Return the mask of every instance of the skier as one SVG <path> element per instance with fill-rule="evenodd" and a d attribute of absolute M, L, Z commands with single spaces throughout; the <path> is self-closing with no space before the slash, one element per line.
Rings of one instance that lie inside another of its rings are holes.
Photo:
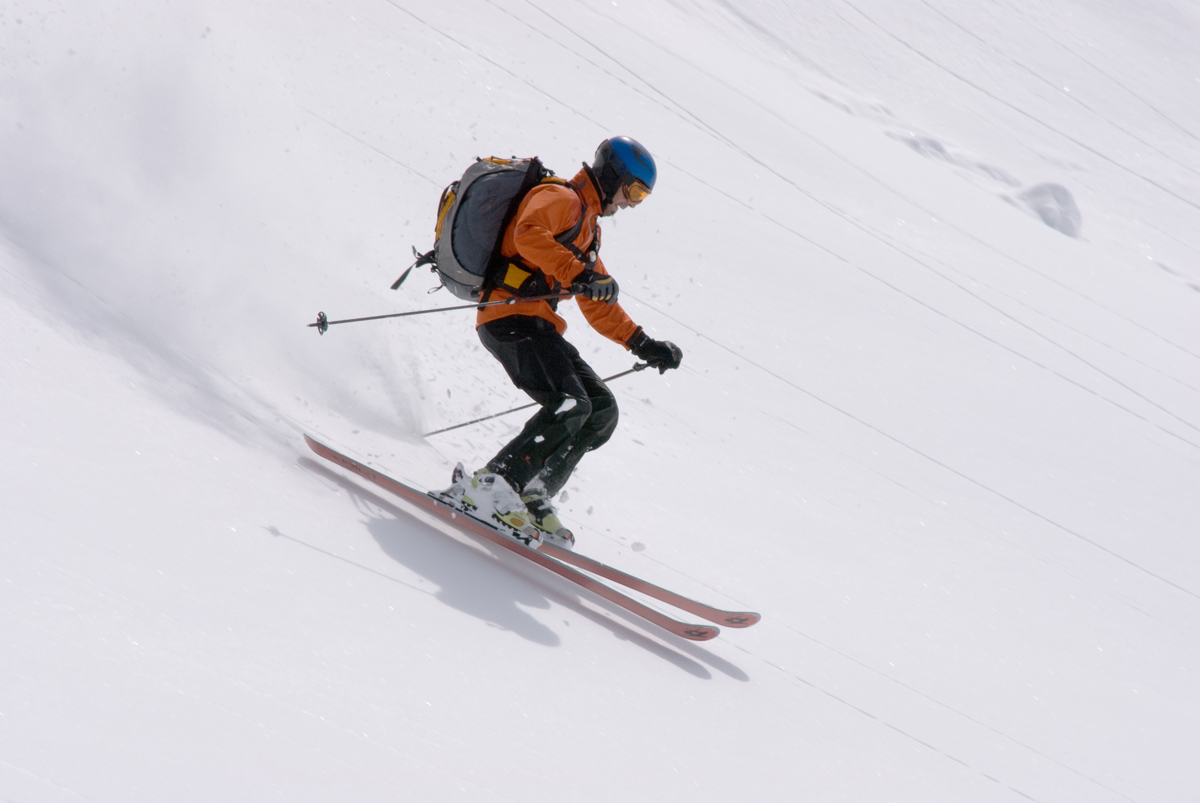
<path fill-rule="evenodd" d="M 563 335 L 567 323 L 556 313 L 557 301 L 519 301 L 479 309 L 476 332 L 486 349 L 501 363 L 514 384 L 541 406 L 520 433 L 469 479 L 458 469 L 452 493 L 515 530 L 572 545 L 575 538 L 559 520 L 552 502 L 584 454 L 602 446 L 614 432 L 619 414 L 613 394 Z M 641 203 L 653 190 L 657 170 L 650 153 L 632 138 L 614 137 L 601 142 L 592 165 L 586 165 L 566 184 L 540 184 L 525 196 L 502 238 L 501 253 L 513 287 L 528 273 L 537 278 L 535 295 L 551 294 L 573 286 L 583 292 L 575 297 L 584 316 L 595 330 L 626 348 L 660 372 L 679 367 L 683 354 L 675 344 L 650 338 L 618 304 L 618 285 L 599 258 L 600 234 L 598 218 Z M 491 290 L 483 300 L 503 300 L 513 295 L 501 285 Z M 579 231 L 566 245 L 561 244 L 565 232 Z"/>

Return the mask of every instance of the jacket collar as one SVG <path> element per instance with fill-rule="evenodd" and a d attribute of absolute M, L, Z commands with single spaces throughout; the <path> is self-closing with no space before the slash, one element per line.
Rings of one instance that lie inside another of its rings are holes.
<path fill-rule="evenodd" d="M 590 167 L 585 162 L 582 168 L 569 183 L 581 196 L 588 208 L 599 212 L 603 205 L 596 178 Z"/>

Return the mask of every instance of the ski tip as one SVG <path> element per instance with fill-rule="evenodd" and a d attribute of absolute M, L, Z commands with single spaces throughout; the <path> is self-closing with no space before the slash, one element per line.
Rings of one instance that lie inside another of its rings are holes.
<path fill-rule="evenodd" d="M 689 640 L 696 641 L 707 641 L 712 639 L 719 635 L 719 628 L 714 626 L 698 625 L 687 625 L 676 634 Z"/>
<path fill-rule="evenodd" d="M 728 627 L 739 628 L 749 627 L 758 623 L 761 619 L 761 615 L 754 612 L 739 612 L 737 613 L 727 613 L 722 616 L 721 623 Z"/>

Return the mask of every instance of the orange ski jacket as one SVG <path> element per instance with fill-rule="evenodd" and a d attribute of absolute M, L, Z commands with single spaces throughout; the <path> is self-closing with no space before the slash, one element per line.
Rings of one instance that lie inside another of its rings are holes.
<path fill-rule="evenodd" d="M 566 186 L 559 184 L 542 184 L 530 191 L 522 201 L 502 240 L 501 253 L 506 258 L 520 257 L 527 265 L 541 271 L 553 289 L 556 282 L 565 289 L 587 268 L 570 250 L 557 242 L 554 238 L 572 229 L 584 214 L 584 221 L 573 244 L 579 251 L 586 251 L 599 236 L 598 220 L 602 207 L 599 194 L 584 168 Z M 639 328 L 618 303 L 608 304 L 576 296 L 575 300 L 588 323 L 601 334 L 624 346 Z M 477 326 L 512 315 L 535 316 L 551 322 L 561 336 L 568 326 L 547 301 L 519 301 L 515 303 L 480 308 L 477 315 Z M 504 300 L 514 294 L 499 286 L 491 294 L 488 300 Z M 602 262 L 598 257 L 593 269 L 596 273 L 608 275 Z"/>

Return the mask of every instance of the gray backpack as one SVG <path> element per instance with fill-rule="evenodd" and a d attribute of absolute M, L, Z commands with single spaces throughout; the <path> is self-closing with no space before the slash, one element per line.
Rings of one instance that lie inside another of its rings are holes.
<path fill-rule="evenodd" d="M 504 233 L 527 193 L 542 182 L 569 186 L 543 166 L 537 157 L 526 159 L 489 158 L 476 160 L 459 179 L 445 188 L 439 201 L 434 250 L 418 256 L 415 267 L 428 264 L 455 296 L 468 301 L 485 301 L 491 289 L 502 286 L 518 295 L 539 295 L 552 292 L 541 272 L 524 264 L 519 257 L 506 261 L 500 254 Z M 554 238 L 574 253 L 583 256 L 573 245 L 586 216 L 581 213 L 575 226 Z M 392 286 L 396 289 L 407 273 Z"/>

